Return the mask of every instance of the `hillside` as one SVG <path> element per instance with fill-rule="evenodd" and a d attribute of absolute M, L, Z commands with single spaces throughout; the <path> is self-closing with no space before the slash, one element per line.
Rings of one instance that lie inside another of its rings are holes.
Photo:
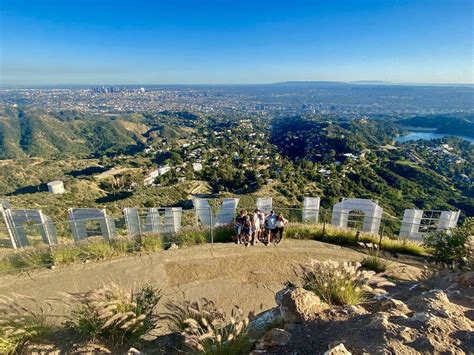
<path fill-rule="evenodd" d="M 97 117 L 90 118 L 82 116 L 75 117 L 60 115 L 53 115 L 42 111 L 26 109 L 10 108 L 0 109 L 0 159 L 15 159 L 29 157 L 82 158 L 137 150 L 146 139 L 140 134 L 143 129 L 147 130 L 149 128 L 140 124 L 137 128 L 133 122 L 125 122 L 119 118 Z"/>
<path fill-rule="evenodd" d="M 467 174 L 472 174 L 472 147 L 454 139 L 451 144 L 462 148 L 455 148 L 459 152 L 465 152 L 457 160 L 454 153 L 441 150 L 438 146 L 441 142 L 427 142 L 420 146 L 405 144 L 390 150 L 382 148 L 397 131 L 397 127 L 383 121 L 354 120 L 347 122 L 328 122 L 323 120 L 295 117 L 274 122 L 271 142 L 277 146 L 280 152 L 291 159 L 297 167 L 291 174 L 285 176 L 289 186 L 296 181 L 298 189 L 316 178 L 321 191 L 323 204 L 332 205 L 340 196 L 378 199 L 391 213 L 411 207 L 426 209 L 461 209 L 469 215 L 474 213 L 471 187 L 467 186 L 462 187 L 455 184 L 455 174 L 463 171 Z M 320 179 L 318 172 L 326 176 Z"/>
<path fill-rule="evenodd" d="M 104 206 L 114 213 L 126 206 L 150 207 L 175 205 L 189 207 L 192 187 L 199 181 L 210 187 L 208 193 L 213 197 L 238 196 L 246 207 L 253 206 L 256 196 L 271 196 L 279 207 L 300 208 L 304 195 L 321 196 L 322 208 L 330 208 L 343 197 L 376 198 L 388 214 L 401 217 L 404 209 L 415 207 L 423 209 L 461 209 L 465 215 L 474 215 L 474 193 L 472 189 L 474 146 L 465 141 L 452 138 L 390 145 L 401 129 L 389 120 L 366 119 L 339 119 L 321 116 L 297 116 L 274 120 L 258 117 L 199 116 L 191 114 L 164 112 L 155 115 L 127 114 L 104 116 L 92 116 L 62 111 L 53 114 L 40 111 L 7 109 L 1 112 L 2 134 L 0 157 L 17 159 L 0 161 L 0 195 L 8 196 L 13 206 L 42 208 L 53 217 L 63 219 L 66 208 L 76 206 Z M 46 193 L 46 183 L 58 179 L 64 181 L 68 194 L 57 196 Z M 145 175 L 166 164 L 170 170 L 144 187 Z M 120 171 L 112 177 L 110 171 Z"/>
<path fill-rule="evenodd" d="M 452 134 L 459 135 L 461 134 L 468 137 L 474 137 L 474 115 L 467 115 L 449 116 L 443 115 L 421 116 L 417 116 L 410 118 L 396 121 L 397 123 L 406 126 L 418 128 L 435 129 L 437 133 Z"/>

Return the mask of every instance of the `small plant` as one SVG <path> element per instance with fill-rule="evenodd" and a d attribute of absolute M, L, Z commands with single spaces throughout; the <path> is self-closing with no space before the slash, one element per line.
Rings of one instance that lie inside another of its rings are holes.
<path fill-rule="evenodd" d="M 226 317 L 225 313 L 217 308 L 213 302 L 203 299 L 197 302 L 170 303 L 166 306 L 169 312 L 166 317 L 171 323 L 170 327 L 182 335 L 185 343 L 190 349 L 196 352 L 207 354 L 225 355 L 230 354 L 247 354 L 250 350 L 250 343 L 248 334 L 249 316 L 244 317 L 243 312 L 240 308 L 234 307 L 228 322 L 225 321 Z"/>
<path fill-rule="evenodd" d="M 72 308 L 70 319 L 66 323 L 67 326 L 93 339 L 99 337 L 110 340 L 118 344 L 139 342 L 143 336 L 157 327 L 158 319 L 155 308 L 161 297 L 160 292 L 150 286 L 144 286 L 137 292 L 127 292 L 115 285 L 112 284 L 96 290 L 92 290 L 85 293 L 70 294 L 68 302 Z"/>
<path fill-rule="evenodd" d="M 89 239 L 80 243 L 81 255 L 82 260 L 101 260 L 110 258 L 117 254 L 113 248 L 110 242 L 102 238 L 87 238 Z"/>
<path fill-rule="evenodd" d="M 163 242 L 161 236 L 154 234 L 144 234 L 139 236 L 138 241 L 139 246 L 141 250 L 148 252 L 157 252 L 163 250 Z"/>
<path fill-rule="evenodd" d="M 213 301 L 203 298 L 196 302 L 187 301 L 181 302 L 174 302 L 172 301 L 165 304 L 167 311 L 163 318 L 167 320 L 169 323 L 170 330 L 181 333 L 188 327 L 184 320 L 193 319 L 199 322 L 204 319 L 208 322 L 212 323 L 217 321 L 222 323 L 225 319 L 225 314 L 222 310 L 218 309 Z"/>
<path fill-rule="evenodd" d="M 134 240 L 132 240 L 126 237 L 117 237 L 110 240 L 110 242 L 112 247 L 115 251 L 117 255 L 126 255 L 126 254 L 135 252 L 137 250 L 137 246 Z"/>
<path fill-rule="evenodd" d="M 52 256 L 49 247 L 30 247 L 17 252 L 10 256 L 10 262 L 14 268 L 22 269 L 49 266 L 53 264 Z"/>
<path fill-rule="evenodd" d="M 326 303 L 337 305 L 356 305 L 366 300 L 367 294 L 368 274 L 360 270 L 360 263 L 353 264 L 345 262 L 339 263 L 331 261 L 319 262 L 312 260 L 310 264 L 302 266 L 302 282 L 304 288 L 315 293 Z"/>
<path fill-rule="evenodd" d="M 17 295 L 15 299 L 5 296 L 0 296 L 0 354 L 8 354 L 19 353 L 26 344 L 31 341 L 42 337 L 50 331 L 54 323 L 50 314 L 52 307 L 50 303 L 41 304 L 31 297 Z"/>
<path fill-rule="evenodd" d="M 366 269 L 375 271 L 376 273 L 380 273 L 385 271 L 387 266 L 385 261 L 380 258 L 379 256 L 374 255 L 366 257 L 362 260 L 361 265 L 362 267 Z"/>
<path fill-rule="evenodd" d="M 361 265 L 363 268 L 375 271 L 376 273 L 380 273 L 385 271 L 387 267 L 386 261 L 380 258 L 379 253 L 379 249 L 377 244 L 359 242 L 358 244 L 367 250 L 368 256 L 362 260 Z"/>
<path fill-rule="evenodd" d="M 80 248 L 74 245 L 67 245 L 63 246 L 57 247 L 52 250 L 52 260 L 55 265 L 62 265 L 69 264 L 81 261 L 82 257 Z"/>
<path fill-rule="evenodd" d="M 223 243 L 232 242 L 233 239 L 235 235 L 235 229 L 230 226 L 224 226 L 220 227 L 216 227 L 213 232 L 214 234 L 213 239 L 215 243 Z"/>
<path fill-rule="evenodd" d="M 470 258 L 471 254 L 470 245 L 469 245 L 471 236 L 474 235 L 474 227 L 469 219 L 463 225 L 446 232 L 442 231 L 437 231 L 433 233 L 429 234 L 424 237 L 424 243 L 425 247 L 430 248 L 433 256 L 438 262 L 455 263 L 465 263 Z"/>
<path fill-rule="evenodd" d="M 205 244 L 207 241 L 205 233 L 202 230 L 198 229 L 194 229 L 190 230 L 184 230 L 179 232 L 176 237 L 178 243 L 185 247 L 194 245 Z"/>

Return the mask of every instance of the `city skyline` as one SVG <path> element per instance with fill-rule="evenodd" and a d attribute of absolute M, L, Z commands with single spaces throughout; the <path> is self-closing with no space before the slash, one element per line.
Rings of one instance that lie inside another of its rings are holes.
<path fill-rule="evenodd" d="M 327 1 L 298 1 L 290 3 L 279 1 L 243 2 L 213 1 L 142 2 L 138 5 L 123 1 L 93 3 L 88 0 L 70 2 L 50 1 L 37 2 L 3 0 L 1 12 L 1 86 L 35 86 L 69 84 L 92 85 L 213 84 L 253 84 L 292 81 L 381 81 L 393 83 L 431 84 L 436 83 L 450 84 L 473 83 L 472 2 L 463 0 L 447 1 L 341 1 L 334 3 Z"/>

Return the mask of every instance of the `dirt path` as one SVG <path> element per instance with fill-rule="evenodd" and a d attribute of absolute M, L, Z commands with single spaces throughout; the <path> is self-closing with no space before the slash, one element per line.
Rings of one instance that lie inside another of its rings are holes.
<path fill-rule="evenodd" d="M 127 288 L 136 287 L 146 283 L 150 283 L 163 290 L 164 299 L 189 299 L 193 300 L 204 297 L 214 300 L 224 309 L 228 310 L 234 305 L 239 305 L 248 311 L 258 311 L 268 309 L 275 306 L 274 293 L 281 289 L 285 281 L 296 279 L 292 268 L 297 264 L 313 258 L 320 260 L 350 261 L 361 260 L 365 255 L 349 249 L 314 241 L 285 240 L 279 245 L 266 247 L 261 244 L 250 248 L 232 244 L 221 244 L 197 246 L 190 248 L 166 251 L 149 255 L 145 254 L 100 262 L 88 263 L 49 270 L 38 271 L 28 274 L 3 275 L 0 279 L 0 294 L 7 294 L 11 292 L 30 295 L 38 299 L 57 296 L 59 292 L 74 292 L 87 290 L 112 282 Z M 397 263 L 391 263 L 391 271 L 401 276 L 416 272 L 416 268 Z"/>

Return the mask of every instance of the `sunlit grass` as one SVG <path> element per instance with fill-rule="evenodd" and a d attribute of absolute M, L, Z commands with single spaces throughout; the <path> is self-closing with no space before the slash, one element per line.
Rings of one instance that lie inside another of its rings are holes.
<path fill-rule="evenodd" d="M 355 246 L 359 242 L 379 244 L 380 237 L 361 232 L 357 239 L 355 230 L 340 228 L 329 225 L 324 226 L 320 225 L 294 224 L 290 224 L 285 229 L 285 237 L 293 239 L 314 240 L 341 245 L 351 245 Z M 384 236 L 381 241 L 381 249 L 383 250 L 396 252 L 413 255 L 427 255 L 428 253 L 426 249 L 421 244 L 403 239 L 391 239 Z"/>

